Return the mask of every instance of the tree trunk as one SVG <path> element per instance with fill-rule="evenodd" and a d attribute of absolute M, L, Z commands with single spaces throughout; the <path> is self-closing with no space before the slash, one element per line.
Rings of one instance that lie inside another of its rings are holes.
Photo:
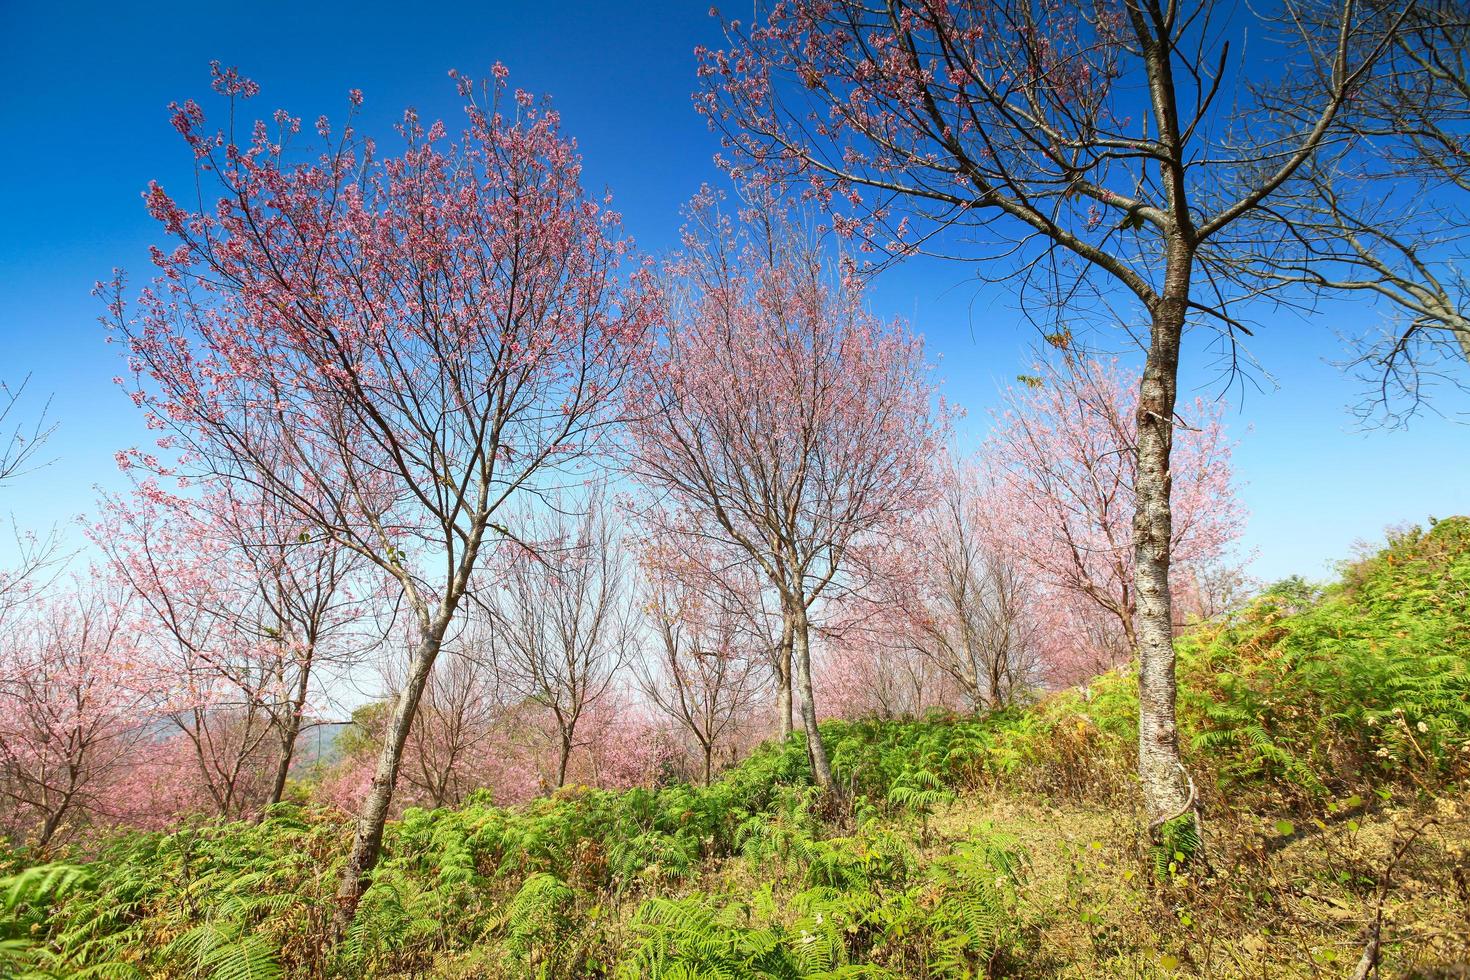
<path fill-rule="evenodd" d="M 831 766 L 818 728 L 811 674 L 809 632 L 809 625 L 804 608 L 798 607 L 793 614 L 793 671 L 800 710 L 805 730 L 809 758 L 815 782 L 822 790 L 831 790 L 834 784 Z"/>
<path fill-rule="evenodd" d="M 712 777 L 712 764 L 713 742 L 703 744 L 704 774 L 704 784 L 707 788 L 711 783 Z"/>
<path fill-rule="evenodd" d="M 1193 804 L 1180 754 L 1176 717 L 1176 674 L 1169 574 L 1172 536 L 1170 465 L 1180 343 L 1186 314 L 1192 258 L 1183 246 L 1171 243 L 1163 297 L 1152 311 L 1151 341 L 1142 378 L 1137 417 L 1137 445 L 1136 510 L 1134 520 L 1134 574 L 1137 597 L 1137 642 L 1139 662 L 1139 771 L 1146 812 L 1153 831 L 1164 821 L 1188 811 Z"/>
<path fill-rule="evenodd" d="M 267 807 L 281 802 L 293 759 L 295 743 L 300 731 L 301 716 L 293 710 L 289 713 L 281 733 L 281 748 L 272 781 L 271 789 L 266 803 Z"/>
<path fill-rule="evenodd" d="M 793 732 L 792 653 L 793 641 L 792 617 L 784 614 L 781 641 L 775 652 L 776 659 L 775 668 L 777 683 L 777 708 L 780 740 L 786 741 Z"/>
<path fill-rule="evenodd" d="M 309 687 L 310 667 L 301 666 L 297 683 L 281 735 L 281 752 L 273 779 L 271 791 L 267 802 L 268 806 L 281 802 L 291 766 L 294 758 L 294 752 L 301 730 L 305 703 Z M 307 665 L 311 662 L 308 654 Z"/>
<path fill-rule="evenodd" d="M 368 884 L 368 877 L 379 857 L 384 829 L 398 776 L 404 748 L 448 624 L 448 615 L 442 615 L 425 633 L 411 657 L 408 676 L 397 697 L 370 789 L 358 817 L 353 847 L 339 884 L 333 921 L 334 936 L 340 940 L 353 920 L 359 902 Z"/>
<path fill-rule="evenodd" d="M 44 859 L 57 832 L 60 828 L 63 820 L 70 808 L 71 793 L 66 799 L 56 807 L 47 815 L 35 845 L 38 857 Z"/>
<path fill-rule="evenodd" d="M 780 677 L 777 695 L 777 709 L 779 720 L 779 737 L 783 742 L 788 739 L 794 730 L 793 717 L 793 693 L 789 670 Z"/>
<path fill-rule="evenodd" d="M 572 744 L 572 740 L 570 736 L 563 735 L 560 740 L 559 749 L 556 788 L 561 789 L 565 784 Z"/>
<path fill-rule="evenodd" d="M 998 711 L 1004 706 L 1003 653 L 998 650 L 992 650 L 987 657 L 987 703 L 990 711 Z"/>

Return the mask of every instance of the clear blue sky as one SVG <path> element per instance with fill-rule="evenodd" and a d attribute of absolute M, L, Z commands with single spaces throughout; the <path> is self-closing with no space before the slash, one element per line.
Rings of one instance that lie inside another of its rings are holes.
<path fill-rule="evenodd" d="M 105 343 L 90 285 L 117 265 L 147 275 L 146 246 L 158 237 L 138 195 L 151 178 L 176 187 L 188 180 L 190 158 L 168 123 L 168 102 L 207 95 L 209 60 L 235 64 L 262 84 L 261 114 L 280 105 L 310 120 L 321 112 L 340 118 L 348 89 L 362 88 L 367 98 L 364 128 L 383 134 L 405 104 L 457 123 L 459 110 L 447 69 L 483 74 L 498 59 L 511 68 L 513 84 L 550 95 L 584 152 L 587 184 L 610 189 L 641 247 L 669 248 L 678 225 L 677 207 L 706 180 L 717 180 L 714 138 L 690 106 L 694 44 L 719 40 L 704 1 L 484 3 L 451 5 L 386 3 L 129 4 L 11 2 L 0 7 L 0 356 L 0 377 L 13 382 L 32 371 L 36 393 L 54 393 L 54 464 L 4 491 L 0 507 L 23 526 L 48 526 L 90 509 L 97 485 L 118 486 L 113 451 L 148 440 L 136 413 L 110 380 L 119 370 L 119 351 Z M 1328 362 L 1342 356 L 1337 334 L 1375 321 L 1371 310 L 1342 306 L 1308 320 L 1262 310 L 1252 351 L 1272 377 L 1256 376 L 1261 388 L 1226 393 L 1251 520 L 1245 545 L 1258 553 L 1254 571 L 1268 579 L 1294 572 L 1321 577 L 1357 538 L 1374 537 L 1388 523 L 1470 511 L 1470 427 L 1429 416 L 1400 431 L 1360 432 L 1348 411 L 1357 389 Z M 908 318 L 941 357 L 946 393 L 972 413 L 966 430 L 972 439 L 1002 385 L 1023 369 L 1033 332 L 1021 324 L 1003 288 L 977 286 L 966 267 L 932 263 L 907 266 L 881 278 L 873 292 L 876 309 Z M 1200 342 L 1188 352 L 1187 387 L 1192 394 L 1221 394 Z M 1441 403 L 1450 412 L 1470 412 L 1463 398 Z"/>

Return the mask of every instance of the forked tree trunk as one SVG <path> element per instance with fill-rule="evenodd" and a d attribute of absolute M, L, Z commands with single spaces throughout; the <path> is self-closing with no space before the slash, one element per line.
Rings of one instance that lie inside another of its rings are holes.
<path fill-rule="evenodd" d="M 72 793 L 68 792 L 62 802 L 47 815 L 37 839 L 35 847 L 38 855 L 42 860 L 46 857 L 55 836 L 61 827 L 63 820 L 71 808 Z"/>
<path fill-rule="evenodd" d="M 427 630 L 411 657 L 407 679 L 398 694 L 370 789 L 359 813 L 352 850 L 342 875 L 337 893 L 333 924 L 334 936 L 340 940 L 350 926 L 380 852 L 384 829 L 398 776 L 404 748 L 449 622 L 449 615 L 442 615 Z"/>
<path fill-rule="evenodd" d="M 830 762 L 818 728 L 811 674 L 809 625 L 805 609 L 798 605 L 793 614 L 793 659 L 792 666 L 800 711 L 806 735 L 808 754 L 815 783 L 825 791 L 833 789 L 834 781 Z"/>
<path fill-rule="evenodd" d="M 301 730 L 309 683 L 311 658 L 309 654 L 305 665 L 301 666 L 296 686 L 281 733 L 281 749 L 267 805 L 272 805 L 281 802 Z"/>
<path fill-rule="evenodd" d="M 1144 802 L 1151 829 L 1193 807 L 1188 778 L 1181 761 L 1176 716 L 1176 686 L 1170 582 L 1172 527 L 1170 466 L 1180 344 L 1186 315 L 1192 257 L 1186 247 L 1171 242 L 1163 296 L 1152 312 L 1151 340 L 1142 377 L 1137 416 L 1137 443 L 1136 510 L 1134 520 L 1134 574 L 1137 596 L 1137 632 L 1139 663 L 1139 770 Z"/>

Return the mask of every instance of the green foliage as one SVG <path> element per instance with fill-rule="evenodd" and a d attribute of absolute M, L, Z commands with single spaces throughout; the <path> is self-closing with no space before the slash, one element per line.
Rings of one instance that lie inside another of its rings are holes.
<path fill-rule="evenodd" d="M 922 975 L 935 978 L 984 976 L 1000 951 L 1018 938 L 1016 888 L 1025 877 L 1025 857 L 1012 841 L 998 835 L 964 846 L 934 862 L 916 883 L 911 853 L 894 853 L 891 838 L 880 837 L 809 841 L 794 860 L 807 865 L 811 886 L 778 903 L 769 884 L 749 897 L 697 894 L 680 899 L 654 898 L 642 903 L 633 921 L 639 941 L 617 966 L 618 978 L 702 978 L 807 980 L 821 978 Z"/>
<path fill-rule="evenodd" d="M 1235 617 L 1202 626 L 1178 640 L 1180 722 L 1193 768 L 1213 771 L 1223 793 L 1253 794 L 1258 805 L 1308 808 L 1331 797 L 1397 783 L 1427 790 L 1470 775 L 1470 518 L 1440 520 L 1430 532 L 1413 531 L 1395 538 L 1380 553 L 1344 567 L 1342 582 L 1320 589 L 1294 578 L 1274 585 Z M 1043 790 L 1102 800 L 1114 797 L 1121 789 L 1108 773 L 1128 772 L 1136 734 L 1136 679 L 1126 668 L 1098 678 L 1086 691 L 1059 693 L 1019 718 L 1002 719 L 991 733 L 994 772 Z"/>
<path fill-rule="evenodd" d="M 1024 878 L 1025 855 L 1008 839 L 994 837 L 965 845 L 952 856 L 937 862 L 933 874 L 938 901 L 926 924 L 933 933 L 934 952 L 930 959 L 930 967 L 939 976 L 965 977 L 983 973 L 998 951 L 1015 938 L 1014 887 Z"/>
<path fill-rule="evenodd" d="M 567 940 L 573 929 L 571 913 L 576 897 L 575 892 L 555 876 L 538 871 L 527 878 L 507 907 L 504 924 L 507 950 L 520 961 L 534 965 L 539 975 L 551 977 L 569 975 L 571 963 L 566 962 L 566 954 L 571 946 Z"/>
<path fill-rule="evenodd" d="M 192 975 L 209 977 L 213 980 L 272 980 L 282 975 L 281 967 L 267 936 L 249 932 L 244 919 L 231 914 L 232 910 L 226 906 L 221 908 L 217 919 L 200 923 L 182 934 L 166 946 L 164 951 L 166 958 L 186 965 Z"/>
<path fill-rule="evenodd" d="M 1151 847 L 1155 876 L 1161 882 L 1172 881 L 1202 851 L 1202 845 L 1197 817 L 1194 813 L 1187 813 L 1169 820 L 1159 828 L 1156 840 Z"/>
<path fill-rule="evenodd" d="M 928 818 L 936 807 L 954 801 L 955 794 L 945 789 L 941 776 L 929 769 L 917 769 L 902 773 L 886 794 L 889 803 L 908 810 L 917 815 L 921 822 L 921 843 L 928 844 Z"/>
<path fill-rule="evenodd" d="M 35 947 L 28 958 L 61 976 L 140 976 L 168 963 L 182 975 L 237 980 L 279 976 L 306 965 L 318 943 L 307 938 L 325 920 L 331 863 L 323 858 L 340 847 L 340 828 L 322 823 L 308 824 L 294 807 L 282 807 L 260 823 L 189 829 L 170 834 L 132 833 L 116 839 L 78 876 L 52 874 L 33 880 L 42 869 L 30 868 L 0 884 L 20 904 L 10 909 L 10 928 L 25 927 Z"/>
<path fill-rule="evenodd" d="M 1203 630 L 1182 643 L 1181 703 L 1194 750 L 1208 754 L 1226 788 L 1272 783 L 1283 797 L 1318 800 L 1370 784 L 1408 781 L 1424 786 L 1462 776 L 1470 767 L 1470 519 L 1458 518 L 1439 522 L 1428 534 L 1416 531 L 1397 537 L 1380 553 L 1344 568 L 1342 583 L 1317 591 L 1291 581 L 1272 588 L 1235 620 Z"/>
<path fill-rule="evenodd" d="M 378 747 L 374 738 L 384 730 L 392 704 L 385 701 L 372 701 L 359 707 L 352 712 L 350 724 L 343 727 L 337 735 L 332 754 L 339 759 L 373 752 Z"/>
<path fill-rule="evenodd" d="M 944 784 L 939 775 L 928 769 L 918 769 L 902 773 L 889 790 L 887 796 L 888 802 L 916 813 L 930 813 L 937 806 L 955 800 L 955 794 L 943 788 Z"/>
<path fill-rule="evenodd" d="M 7 916 L 0 928 L 0 968 L 5 976 L 26 980 L 60 977 L 85 976 L 104 978 L 131 978 L 140 976 L 133 966 L 108 958 L 88 965 L 81 962 L 76 954 L 86 949 L 71 941 L 58 950 L 33 941 L 33 934 L 43 927 L 53 905 L 91 882 L 89 869 L 66 863 L 51 863 L 26 868 L 0 882 L 0 901 Z"/>

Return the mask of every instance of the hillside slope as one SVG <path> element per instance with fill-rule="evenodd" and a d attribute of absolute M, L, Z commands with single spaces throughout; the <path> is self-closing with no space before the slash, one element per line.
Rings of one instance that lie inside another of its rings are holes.
<path fill-rule="evenodd" d="M 1136 704 L 1128 671 L 988 718 L 826 724 L 825 729 L 847 796 L 840 804 L 815 795 L 798 741 L 767 746 L 709 786 L 618 791 L 571 789 L 518 809 L 474 801 L 460 810 L 410 811 L 390 828 L 385 857 L 353 930 L 336 948 L 324 942 L 336 876 L 351 835 L 343 815 L 323 808 L 283 804 L 261 822 L 122 836 L 82 863 L 16 868 L 3 886 L 7 913 L 0 971 L 13 976 L 315 977 L 319 976 L 778 978 L 856 977 L 1351 976 L 1377 931 L 1385 975 L 1453 976 L 1470 952 L 1470 602 L 1470 519 L 1456 518 L 1399 538 L 1323 591 L 1293 581 L 1272 589 L 1234 618 L 1202 626 L 1180 641 L 1181 713 L 1190 767 L 1205 807 L 1205 841 L 1176 825 L 1159 848 L 1140 835 L 1130 768 Z"/>

